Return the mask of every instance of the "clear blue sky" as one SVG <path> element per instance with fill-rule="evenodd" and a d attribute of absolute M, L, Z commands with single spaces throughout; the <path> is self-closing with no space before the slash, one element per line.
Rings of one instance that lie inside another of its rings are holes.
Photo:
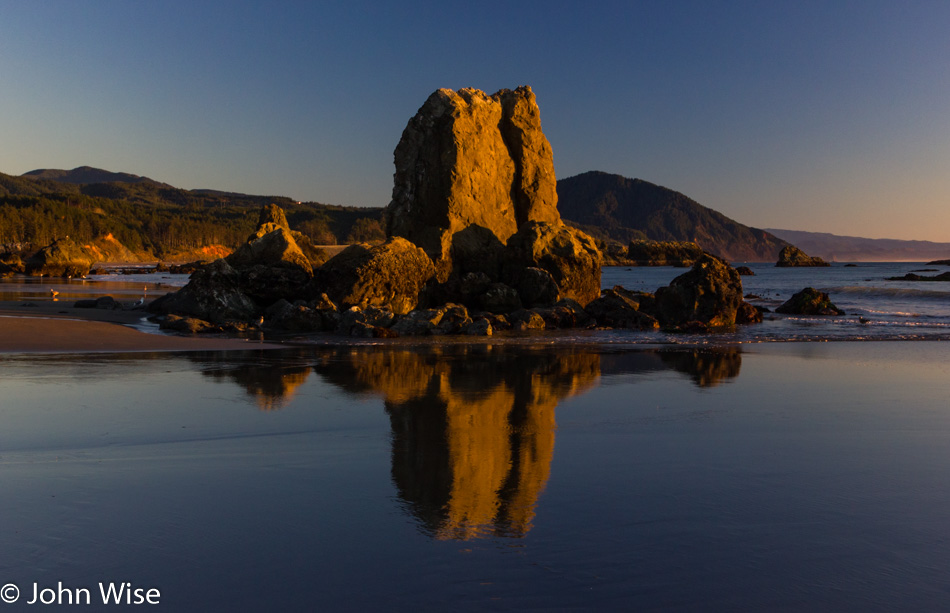
<path fill-rule="evenodd" d="M 392 153 L 409 119 L 435 88 L 475 87 L 490 92 L 529 83 L 536 93 L 559 178 L 597 169 L 669 186 L 745 224 L 863 236 L 950 241 L 950 1 L 700 2 L 317 2 L 0 0 L 0 172 L 19 174 L 38 168 L 70 168 L 85 165 L 143 175 L 184 188 L 210 188 L 358 206 L 387 205 L 392 189 Z"/>

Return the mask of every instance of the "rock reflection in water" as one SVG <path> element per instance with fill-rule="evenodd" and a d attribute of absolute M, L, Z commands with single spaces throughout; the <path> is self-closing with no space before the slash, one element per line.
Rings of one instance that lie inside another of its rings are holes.
<path fill-rule="evenodd" d="M 426 532 L 439 539 L 468 539 L 486 535 L 522 536 L 530 530 L 537 501 L 548 480 L 555 439 L 555 408 L 561 399 L 584 391 L 596 384 L 599 376 L 599 355 L 593 351 L 560 353 L 534 351 L 511 353 L 498 347 L 473 346 L 461 351 L 386 349 L 370 352 L 351 352 L 347 362 L 332 361 L 316 368 L 321 374 L 352 389 L 355 384 L 382 393 L 393 431 L 392 474 L 398 493 Z"/>
<path fill-rule="evenodd" d="M 593 347 L 568 349 L 509 347 L 500 344 L 414 347 L 364 347 L 356 346 L 304 349 L 236 359 L 220 353 L 199 355 L 206 376 L 237 381 L 264 411 L 284 407 L 313 370 L 324 380 L 351 394 L 380 394 L 392 428 L 392 478 L 403 503 L 425 532 L 438 539 L 468 539 L 486 536 L 522 537 L 531 529 L 539 496 L 548 482 L 555 441 L 555 409 L 560 401 L 595 387 L 601 376 L 641 375 L 672 369 L 687 374 L 696 385 L 708 388 L 738 376 L 742 362 L 739 349 L 653 350 L 620 351 Z"/>
<path fill-rule="evenodd" d="M 300 362 L 301 352 L 281 352 L 279 360 L 259 354 L 250 359 L 246 357 L 239 360 L 232 354 L 220 352 L 204 352 L 193 354 L 189 358 L 203 364 L 202 374 L 211 378 L 232 380 L 242 387 L 262 411 L 280 410 L 292 400 L 297 390 L 307 379 L 311 372 L 310 362 Z"/>
<path fill-rule="evenodd" d="M 696 385 L 703 388 L 714 387 L 727 380 L 738 377 L 741 367 L 741 352 L 735 348 L 724 348 L 722 349 L 708 349 L 685 351 L 666 351 L 660 352 L 660 356 L 664 363 L 675 370 L 688 374 Z"/>

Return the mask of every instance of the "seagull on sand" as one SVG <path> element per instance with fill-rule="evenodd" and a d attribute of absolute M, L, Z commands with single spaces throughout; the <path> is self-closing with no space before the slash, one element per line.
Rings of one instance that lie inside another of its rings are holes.
<path fill-rule="evenodd" d="M 59 295 L 59 292 L 54 289 L 50 288 L 50 294 L 53 301 L 57 300 L 57 296 Z"/>

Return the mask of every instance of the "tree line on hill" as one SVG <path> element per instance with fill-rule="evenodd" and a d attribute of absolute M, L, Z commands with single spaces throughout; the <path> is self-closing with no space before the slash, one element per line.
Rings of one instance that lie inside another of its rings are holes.
<path fill-rule="evenodd" d="M 0 251 L 31 252 L 67 235 L 77 242 L 88 242 L 110 233 L 130 250 L 144 259 L 165 258 L 211 245 L 222 245 L 232 250 L 243 243 L 256 226 L 258 212 L 263 204 L 276 203 L 284 209 L 293 228 L 304 234 L 317 246 L 382 240 L 381 208 L 364 208 L 297 202 L 285 197 L 253 196 L 207 190 L 183 190 L 152 181 L 75 184 L 61 181 L 9 176 L 0 173 Z"/>

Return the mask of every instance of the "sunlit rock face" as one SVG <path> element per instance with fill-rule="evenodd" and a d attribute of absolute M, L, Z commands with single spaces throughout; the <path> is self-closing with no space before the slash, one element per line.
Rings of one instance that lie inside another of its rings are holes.
<path fill-rule="evenodd" d="M 552 150 L 541 129 L 539 109 L 532 88 L 523 86 L 513 90 L 502 90 L 491 96 L 476 89 L 441 89 L 433 93 L 409 122 L 394 153 L 396 169 L 392 201 L 385 212 L 389 235 L 403 237 L 422 247 L 436 263 L 442 278 L 452 271 L 453 240 L 456 234 L 472 227 L 488 230 L 501 246 L 527 221 L 542 221 L 560 225 Z"/>

